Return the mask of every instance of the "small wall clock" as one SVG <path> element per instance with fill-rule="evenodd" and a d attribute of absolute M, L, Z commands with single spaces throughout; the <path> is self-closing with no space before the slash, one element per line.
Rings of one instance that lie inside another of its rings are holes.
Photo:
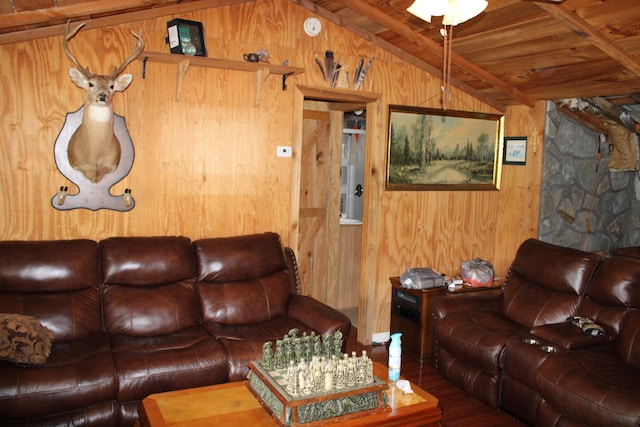
<path fill-rule="evenodd" d="M 319 19 L 312 17 L 308 18 L 304 21 L 304 30 L 306 34 L 312 37 L 316 36 L 320 33 L 322 29 L 322 25 Z"/>

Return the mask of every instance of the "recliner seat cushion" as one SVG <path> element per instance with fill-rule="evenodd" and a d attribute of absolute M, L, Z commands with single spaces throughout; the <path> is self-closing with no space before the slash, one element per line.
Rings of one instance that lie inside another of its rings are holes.
<path fill-rule="evenodd" d="M 585 425 L 614 427 L 621 426 L 637 427 L 640 422 L 640 400 L 637 393 L 640 382 L 640 371 L 624 363 L 609 351 L 580 350 L 556 353 L 549 356 L 535 374 L 535 382 L 540 395 L 558 412 L 569 418 Z"/>
<path fill-rule="evenodd" d="M 72 411 L 106 401 L 113 400 L 117 387 L 116 373 L 107 335 L 100 333 L 85 339 L 53 344 L 50 355 L 45 366 L 39 367 L 20 367 L 8 362 L 0 362 L 0 413 L 4 419 L 27 419 L 53 413 Z"/>
<path fill-rule="evenodd" d="M 469 311 L 449 315 L 438 322 L 438 345 L 456 356 L 456 358 L 486 373 L 497 375 L 500 367 L 502 354 L 506 341 L 512 336 L 527 333 L 527 329 L 509 320 L 499 313 L 478 311 Z"/>
<path fill-rule="evenodd" d="M 123 402 L 140 400 L 150 394 L 170 390 L 189 388 L 226 382 L 228 374 L 226 352 L 222 344 L 208 334 L 198 326 L 172 334 L 154 337 L 131 337 L 119 335 L 111 337 L 114 359 L 119 378 L 118 401 Z"/>

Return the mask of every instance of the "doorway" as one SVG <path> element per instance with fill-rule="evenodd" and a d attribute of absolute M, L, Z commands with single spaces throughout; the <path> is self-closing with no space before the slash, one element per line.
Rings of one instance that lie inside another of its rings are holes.
<path fill-rule="evenodd" d="M 311 296 L 347 314 L 356 326 L 359 320 L 365 318 L 366 302 L 363 272 L 366 268 L 366 253 L 363 249 L 366 239 L 368 203 L 367 185 L 370 178 L 367 173 L 367 144 L 371 137 L 365 131 L 371 124 L 365 122 L 363 131 L 356 141 L 348 139 L 356 132 L 345 135 L 345 124 L 353 130 L 354 121 L 350 121 L 355 111 L 362 111 L 366 119 L 366 112 L 375 107 L 379 94 L 296 86 L 296 99 L 294 103 L 294 134 L 292 139 L 294 156 L 291 180 L 291 214 L 289 244 L 297 256 L 303 294 Z M 348 148 L 359 151 L 362 146 L 363 180 L 359 188 L 361 207 L 360 214 L 353 214 L 354 210 L 347 207 L 347 196 L 351 195 L 350 191 L 343 192 L 343 156 L 347 162 L 355 160 L 353 151 L 350 160 Z"/>
<path fill-rule="evenodd" d="M 363 215 L 365 132 L 364 119 L 354 120 L 355 114 L 342 110 L 351 106 L 339 102 L 305 99 L 302 119 L 302 132 L 299 204 L 299 241 L 298 262 L 300 277 L 309 295 L 322 302 L 345 313 L 357 327 L 359 301 Z M 364 116 L 366 106 L 362 105 L 360 110 Z M 353 129 L 356 123 L 360 123 L 361 129 Z"/>

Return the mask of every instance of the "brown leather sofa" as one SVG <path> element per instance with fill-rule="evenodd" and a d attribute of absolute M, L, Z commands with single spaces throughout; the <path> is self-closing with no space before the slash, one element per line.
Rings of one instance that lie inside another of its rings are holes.
<path fill-rule="evenodd" d="M 640 260 L 617 256 L 602 258 L 597 255 L 529 239 L 520 245 L 501 292 L 489 292 L 448 295 L 435 299 L 432 305 L 434 328 L 434 363 L 441 374 L 479 399 L 495 407 L 500 407 L 528 424 L 542 427 L 589 426 L 640 426 L 640 282 Z M 571 316 L 588 317 L 604 329 L 604 336 L 589 336 L 566 319 Z"/>
<path fill-rule="evenodd" d="M 88 240 L 49 241 L 0 241 L 0 312 L 32 316 L 53 333 L 50 355 L 43 366 L 27 366 L 0 360 L 0 425 L 55 425 L 94 426 L 133 425 L 137 420 L 141 400 L 152 393 L 246 379 L 248 361 L 261 357 L 262 343 L 283 337 L 292 328 L 324 334 L 340 331 L 347 337 L 351 323 L 346 316 L 312 298 L 300 295 L 300 285 L 295 256 L 290 249 L 284 248 L 277 233 L 252 235 L 191 241 L 185 237 L 118 237 L 96 242 Z"/>

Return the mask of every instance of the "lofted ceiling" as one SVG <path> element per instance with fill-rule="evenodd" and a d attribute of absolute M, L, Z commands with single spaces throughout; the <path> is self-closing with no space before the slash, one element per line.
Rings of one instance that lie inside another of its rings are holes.
<path fill-rule="evenodd" d="M 465 91 L 502 111 L 508 106 L 519 104 L 531 106 L 538 100 L 556 100 L 558 107 L 593 129 L 606 132 L 607 124 L 613 121 L 636 133 L 640 132 L 640 10 L 638 0 L 488 0 L 488 8 L 478 16 L 453 28 L 450 84 Z M 437 17 L 429 24 L 405 11 L 413 0 L 290 0 L 296 4 L 365 38 L 376 45 L 436 76 L 442 76 L 443 60 L 443 38 L 440 33 L 442 17 Z M 63 33 L 63 25 L 68 19 L 86 21 L 88 28 L 114 24 L 144 18 L 250 1 L 246 0 L 110 0 L 0 0 L 0 44 Z"/>

